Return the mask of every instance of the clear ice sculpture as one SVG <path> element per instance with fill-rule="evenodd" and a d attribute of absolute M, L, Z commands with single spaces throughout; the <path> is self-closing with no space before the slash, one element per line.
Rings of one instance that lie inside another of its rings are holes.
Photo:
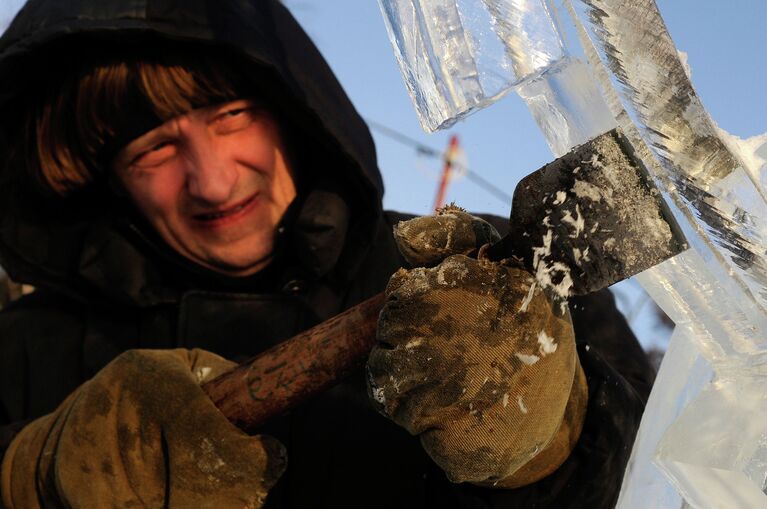
<path fill-rule="evenodd" d="M 691 245 L 688 250 L 636 277 L 676 326 L 642 420 L 619 498 L 618 508 L 670 507 L 729 508 L 766 507 L 767 447 L 767 311 L 767 205 L 756 167 L 750 167 L 729 150 L 691 85 L 654 0 L 379 0 L 393 48 L 423 127 L 429 131 L 445 127 L 475 110 L 488 105 L 513 88 L 526 103 L 556 156 L 616 126 L 621 127 L 648 168 Z"/>

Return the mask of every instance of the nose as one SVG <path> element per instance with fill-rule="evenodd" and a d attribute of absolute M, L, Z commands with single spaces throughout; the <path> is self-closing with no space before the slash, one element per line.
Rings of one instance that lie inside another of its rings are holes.
<path fill-rule="evenodd" d="M 187 165 L 186 188 L 190 196 L 207 204 L 214 205 L 227 203 L 232 197 L 237 183 L 238 173 L 234 159 L 227 157 L 225 151 L 220 147 L 205 133 L 191 133 L 186 138 Z"/>

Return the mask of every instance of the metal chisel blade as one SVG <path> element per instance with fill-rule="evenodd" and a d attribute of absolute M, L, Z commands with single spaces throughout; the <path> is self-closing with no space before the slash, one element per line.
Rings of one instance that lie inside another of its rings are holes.
<path fill-rule="evenodd" d="M 512 256 L 521 259 L 542 286 L 562 298 L 594 292 L 641 272 L 687 249 L 685 238 L 649 176 L 645 167 L 619 129 L 615 129 L 593 139 L 524 178 L 516 187 L 512 204 L 510 234 L 490 250 L 490 256 L 496 258 Z"/>

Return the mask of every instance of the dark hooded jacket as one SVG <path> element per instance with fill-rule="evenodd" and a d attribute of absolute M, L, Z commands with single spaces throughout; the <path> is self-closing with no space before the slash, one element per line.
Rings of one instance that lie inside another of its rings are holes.
<path fill-rule="evenodd" d="M 5 445 L 25 421 L 52 411 L 72 391 L 120 353 L 131 348 L 203 348 L 236 360 L 247 358 L 383 290 L 389 276 L 402 264 L 391 237 L 391 224 L 401 216 L 381 210 L 383 188 L 370 133 L 314 45 L 285 8 L 272 0 L 30 0 L 0 41 L 0 263 L 15 280 L 37 286 L 37 291 L 0 312 L 0 424 Z M 110 193 L 107 183 L 98 181 L 67 198 L 53 198 L 40 193 L 25 171 L 18 148 L 18 111 L 40 82 L 51 78 L 52 56 L 113 46 L 162 48 L 177 45 L 214 47 L 243 60 L 288 127 L 299 166 L 299 197 L 289 209 L 276 234 L 279 256 L 272 266 L 253 277 L 231 280 L 191 265 L 162 244 L 133 212 Z M 494 490 L 452 484 L 423 452 L 417 439 L 376 413 L 368 401 L 361 372 L 267 426 L 263 431 L 278 437 L 288 448 L 290 468 L 270 494 L 268 507 L 440 508 L 607 507 L 614 505 L 653 372 L 607 291 L 571 302 L 581 362 L 588 377 L 590 400 L 584 432 L 573 454 L 557 472 L 534 485 L 514 490 Z"/>

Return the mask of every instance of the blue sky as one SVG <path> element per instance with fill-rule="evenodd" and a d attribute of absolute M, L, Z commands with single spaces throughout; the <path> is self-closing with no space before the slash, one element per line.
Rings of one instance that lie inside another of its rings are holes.
<path fill-rule="evenodd" d="M 550 161 L 553 157 L 523 102 L 514 94 L 456 124 L 450 131 L 428 135 L 421 130 L 395 61 L 376 0 L 285 0 L 327 59 L 354 103 L 365 118 L 388 126 L 439 151 L 445 150 L 450 134 L 458 134 L 469 168 L 509 194 L 522 177 Z M 767 3 L 763 0 L 657 0 L 659 8 L 679 49 L 687 53 L 695 87 L 714 118 L 722 128 L 743 138 L 767 132 L 767 101 L 765 97 L 765 33 L 762 27 L 767 17 Z M 414 149 L 396 142 L 374 130 L 380 164 L 386 187 L 385 206 L 392 209 L 421 214 L 430 213 L 441 169 L 441 160 L 418 155 Z M 447 198 L 470 210 L 508 216 L 509 204 L 486 192 L 467 179 L 459 178 L 450 183 Z M 632 324 L 645 343 L 662 342 L 664 335 L 654 325 L 642 293 L 630 282 L 617 287 L 620 300 L 634 317 Z M 18 0 L 0 0 L 0 26 L 22 2 Z"/>

